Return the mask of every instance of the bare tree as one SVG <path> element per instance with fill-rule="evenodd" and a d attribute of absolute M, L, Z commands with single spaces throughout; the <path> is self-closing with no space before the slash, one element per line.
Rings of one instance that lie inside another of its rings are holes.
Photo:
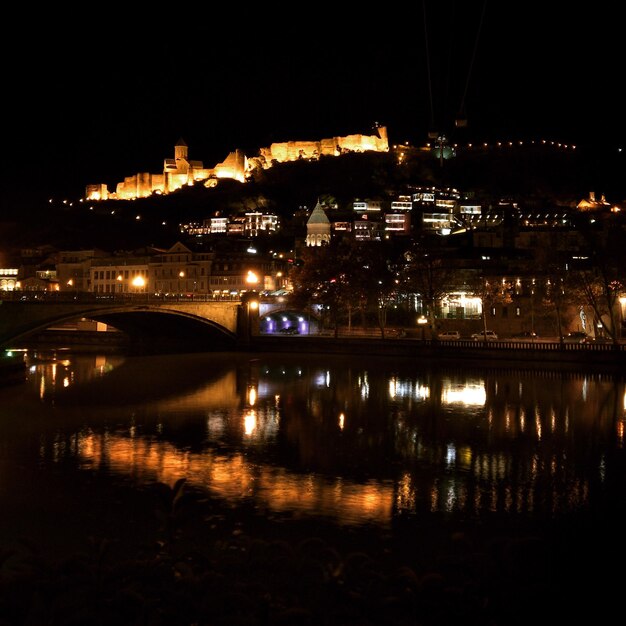
<path fill-rule="evenodd" d="M 430 337 L 433 341 L 437 339 L 436 324 L 437 312 L 442 298 L 448 293 L 458 277 L 458 267 L 447 259 L 441 251 L 425 249 L 417 246 L 405 253 L 406 262 L 402 274 L 402 285 L 403 289 L 415 292 L 421 299 L 427 314 Z"/>
<path fill-rule="evenodd" d="M 491 310 L 498 305 L 505 305 L 509 304 L 513 301 L 514 283 L 506 278 L 481 273 L 475 276 L 473 284 L 473 294 L 481 300 L 481 317 L 483 328 L 483 340 L 487 342 L 487 312 Z"/>
<path fill-rule="evenodd" d="M 626 248 L 623 242 L 623 234 L 622 230 L 611 215 L 594 213 L 590 215 L 584 214 L 577 219 L 576 226 L 587 244 L 586 257 L 573 271 L 573 287 L 578 290 L 582 300 L 593 310 L 595 327 L 602 327 L 603 333 L 611 337 L 615 344 L 619 342 L 621 325 L 618 317 L 619 295 L 624 287 L 624 278 L 626 271 Z"/>
<path fill-rule="evenodd" d="M 293 267 L 290 272 L 290 279 L 294 288 L 289 300 L 293 305 L 300 308 L 310 307 L 314 304 L 319 305 L 322 325 L 330 322 L 335 331 L 335 336 L 338 336 L 339 319 L 346 297 L 345 278 L 340 263 L 338 263 L 336 246 L 307 247 L 301 254 L 298 264 Z"/>

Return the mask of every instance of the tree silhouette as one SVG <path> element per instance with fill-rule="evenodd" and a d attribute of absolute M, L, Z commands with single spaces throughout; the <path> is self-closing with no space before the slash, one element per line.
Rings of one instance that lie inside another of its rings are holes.
<path fill-rule="evenodd" d="M 460 274 L 458 264 L 450 261 L 442 250 L 425 248 L 417 244 L 405 253 L 405 265 L 403 269 L 401 282 L 403 289 L 416 293 L 421 300 L 427 314 L 430 338 L 437 340 L 436 321 L 439 304 L 442 299 L 458 281 Z"/>
<path fill-rule="evenodd" d="M 596 328 L 601 327 L 604 333 L 612 338 L 614 344 L 619 343 L 621 324 L 619 317 L 619 295 L 623 291 L 626 268 L 626 249 L 623 238 L 623 232 L 611 215 L 593 213 L 589 214 L 581 214 L 576 221 L 576 227 L 584 239 L 587 247 L 586 259 L 573 268 L 572 283 L 583 301 L 592 309 L 594 316 L 594 335 Z"/>

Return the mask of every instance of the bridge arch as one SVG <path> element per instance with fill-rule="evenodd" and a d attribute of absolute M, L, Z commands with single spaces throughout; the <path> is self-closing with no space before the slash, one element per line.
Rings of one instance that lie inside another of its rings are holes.
<path fill-rule="evenodd" d="M 227 350 L 235 348 L 240 340 L 238 332 L 241 324 L 241 307 L 239 302 L 229 302 L 227 306 L 219 308 L 215 303 L 195 303 L 188 307 L 185 303 L 123 304 L 95 305 L 87 303 L 48 304 L 38 303 L 34 304 L 3 301 L 0 307 L 0 346 L 15 347 L 29 338 L 51 327 L 74 320 L 87 319 L 105 323 L 123 332 L 128 338 L 129 347 L 145 352 L 153 350 L 164 351 L 204 351 Z"/>
<path fill-rule="evenodd" d="M 277 306 L 266 305 L 266 307 L 262 303 L 259 316 L 259 332 L 262 334 L 280 334 L 288 332 L 292 332 L 303 335 L 314 334 L 320 331 L 320 317 L 312 310 L 301 310 L 281 304 Z"/>
<path fill-rule="evenodd" d="M 179 351 L 185 348 L 191 351 L 201 351 L 231 349 L 237 344 L 237 335 L 214 321 L 190 313 L 168 309 L 152 309 L 147 307 L 140 310 L 135 309 L 129 310 L 99 312 L 89 318 L 111 325 L 124 333 L 131 339 L 131 345 L 136 348 L 142 347 L 145 352 L 151 343 L 157 343 L 161 352 L 167 345 Z"/>

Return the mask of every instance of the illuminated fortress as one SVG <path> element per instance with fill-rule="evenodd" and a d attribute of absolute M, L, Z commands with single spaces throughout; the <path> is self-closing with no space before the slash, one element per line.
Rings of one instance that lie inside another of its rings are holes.
<path fill-rule="evenodd" d="M 216 186 L 220 179 L 230 179 L 245 183 L 257 168 L 268 169 L 275 164 L 303 159 L 312 160 L 325 156 L 339 156 L 346 153 L 371 151 L 388 152 L 389 148 L 386 127 L 376 125 L 374 135 L 355 134 L 342 137 L 335 137 L 318 141 L 294 141 L 275 143 L 266 148 L 261 148 L 257 156 L 248 158 L 239 150 L 230 153 L 225 160 L 211 168 L 205 168 L 202 161 L 190 160 L 188 156 L 188 146 L 181 138 L 174 147 L 174 158 L 165 158 L 162 173 L 139 173 L 127 177 L 116 185 L 116 192 L 109 192 L 106 184 L 93 184 L 86 186 L 86 200 L 102 200 L 117 199 L 126 200 L 149 197 L 153 194 L 166 194 L 202 181 L 207 188 Z"/>

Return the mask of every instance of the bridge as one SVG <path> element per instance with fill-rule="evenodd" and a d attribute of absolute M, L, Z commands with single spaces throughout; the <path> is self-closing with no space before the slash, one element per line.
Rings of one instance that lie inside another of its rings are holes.
<path fill-rule="evenodd" d="M 128 337 L 130 347 L 138 351 L 214 351 L 235 349 L 248 345 L 251 336 L 258 332 L 259 317 L 258 298 L 253 294 L 244 294 L 245 297 L 216 297 L 210 296 L 176 297 L 142 294 L 119 294 L 103 295 L 81 292 L 71 293 L 32 293 L 15 291 L 0 295 L 0 349 L 16 347 L 45 330 L 65 323 L 85 319 L 101 322 L 122 331 Z"/>
<path fill-rule="evenodd" d="M 314 311 L 295 311 L 285 298 L 259 298 L 258 294 L 250 293 L 240 297 L 215 297 L 211 296 L 169 297 L 139 294 L 119 294 L 103 297 L 88 293 L 28 294 L 21 292 L 5 292 L 0 297 L 0 350 L 23 347 L 31 337 L 34 345 L 45 330 L 67 322 L 84 319 L 100 321 L 121 331 L 129 338 L 128 346 L 132 351 L 143 353 L 224 351 L 242 349 L 333 354 L 344 353 L 369 355 L 408 356 L 425 363 L 431 360 L 472 361 L 495 364 L 516 363 L 569 366 L 579 369 L 598 367 L 604 370 L 616 370 L 623 373 L 626 362 L 626 345 L 562 344 L 558 342 L 500 340 L 487 342 L 464 339 L 453 341 L 433 341 L 413 336 L 401 337 L 390 334 L 387 339 L 355 336 L 352 332 L 337 337 L 322 336 Z M 280 330 L 296 326 L 298 336 L 283 335 Z"/>
<path fill-rule="evenodd" d="M 103 323 L 123 332 L 133 350 L 142 352 L 230 350 L 249 346 L 251 338 L 263 333 L 274 333 L 286 328 L 298 328 L 303 335 L 319 329 L 317 317 L 313 311 L 302 312 L 290 308 L 284 297 L 262 297 L 252 292 L 242 295 L 219 295 L 170 296 L 147 294 L 96 294 L 84 292 L 64 292 L 58 293 L 13 291 L 0 294 L 0 349 L 17 347 L 37 338 L 47 329 L 78 320 L 87 319 Z"/>

